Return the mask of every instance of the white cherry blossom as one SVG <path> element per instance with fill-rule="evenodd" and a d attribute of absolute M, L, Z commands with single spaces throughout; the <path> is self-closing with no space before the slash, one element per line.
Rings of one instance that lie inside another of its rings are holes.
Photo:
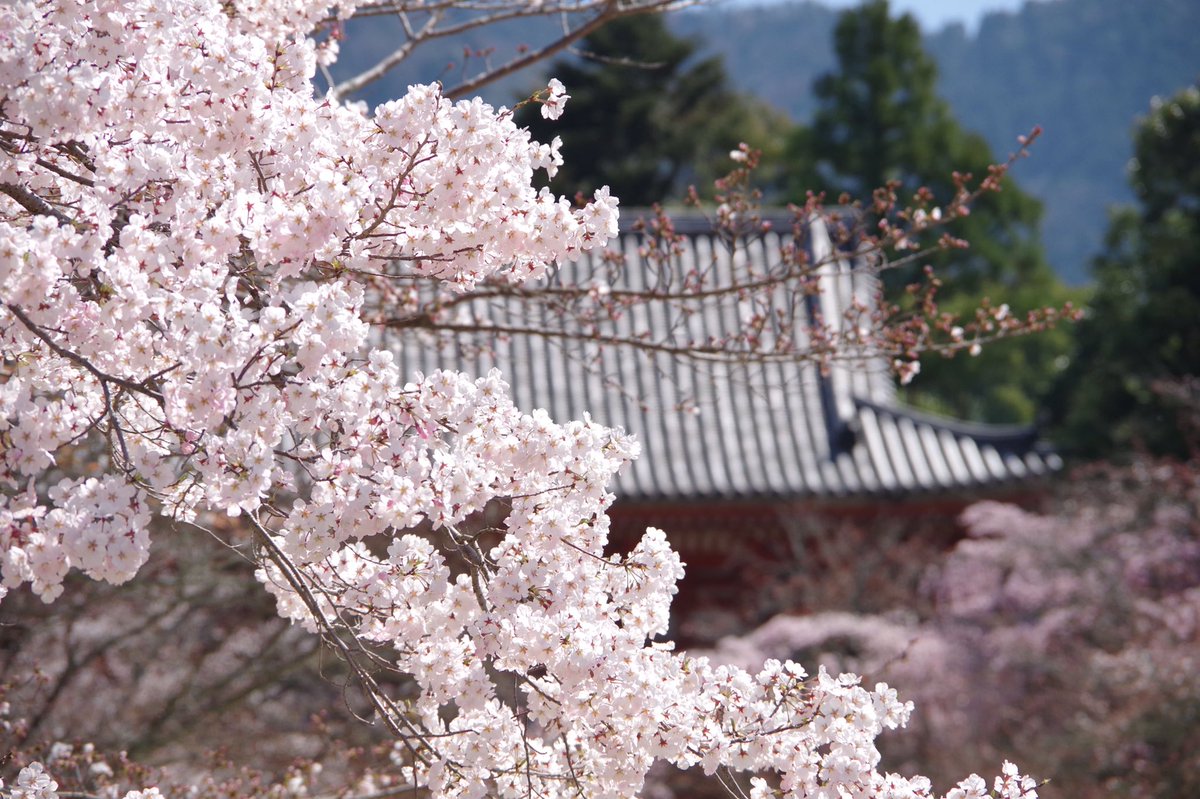
<path fill-rule="evenodd" d="M 660 642 L 683 565 L 657 529 L 623 557 L 608 550 L 608 483 L 637 448 L 621 431 L 517 409 L 499 372 L 400 374 L 390 354 L 376 347 L 366 311 L 378 286 L 431 276 L 462 292 L 490 278 L 526 281 L 616 235 L 617 201 L 603 188 L 582 208 L 533 186 L 534 172 L 560 165 L 559 143 L 534 143 L 508 112 L 475 100 L 451 103 L 436 86 L 419 86 L 369 112 L 314 92 L 312 77 L 337 51 L 308 37 L 329 7 L 311 0 L 222 3 L 217 0 L 25 0 L 0 7 L 0 429 L 0 571 L 5 592 L 26 583 L 47 602 L 59 595 L 70 569 L 116 584 L 131 579 L 147 557 L 153 515 L 187 526 L 218 514 L 235 517 L 256 535 L 259 580 L 277 599 L 280 614 L 334 640 L 374 647 L 418 686 L 416 700 L 402 704 L 371 688 L 378 715 L 399 740 L 397 764 L 435 796 L 631 796 L 653 762 L 779 774 L 782 794 L 794 796 L 924 796 L 927 783 L 880 775 L 876 735 L 905 723 L 912 709 L 884 684 L 865 689 L 853 675 L 807 674 L 797 664 L 769 661 L 756 674 L 689 657 Z M 39 764 L 23 770 L 12 796 L 49 799 L 56 789 Z M 1007 767 L 996 788 L 1005 797 L 1034 796 L 1029 782 Z M 542 113 L 557 118 L 568 96 L 552 79 Z M 356 7 L 347 1 L 333 10 L 342 19 Z M 756 780 L 755 797 L 774 792 Z"/>

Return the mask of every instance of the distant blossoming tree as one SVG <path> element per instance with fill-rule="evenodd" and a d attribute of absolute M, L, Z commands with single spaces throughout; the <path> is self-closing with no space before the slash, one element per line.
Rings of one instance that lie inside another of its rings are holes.
<path fill-rule="evenodd" d="M 1049 795 L 1092 798 L 1185 796 L 1200 790 L 1196 719 L 1200 709 L 1200 473 L 1197 464 L 1140 460 L 1126 467 L 1095 466 L 1078 470 L 1071 485 L 1056 492 L 1053 512 L 1034 513 L 1006 503 L 986 501 L 972 505 L 962 514 L 967 536 L 944 557 L 926 560 L 923 590 L 931 607 L 921 614 L 822 612 L 806 615 L 780 614 L 751 632 L 723 639 L 708 655 L 715 662 L 746 666 L 770 657 L 798 659 L 885 675 L 922 704 L 919 722 L 891 753 L 919 760 L 940 775 L 957 772 L 962 763 L 1014 756 L 1054 772 Z"/>
<path fill-rule="evenodd" d="M 880 773 L 876 735 L 905 722 L 912 708 L 891 689 L 773 659 L 752 673 L 684 656 L 659 642 L 682 565 L 656 529 L 624 556 L 606 551 L 610 477 L 637 452 L 634 441 L 588 420 L 560 422 L 516 409 L 499 374 L 403 374 L 373 336 L 377 326 L 437 324 L 437 313 L 420 313 L 415 286 L 439 285 L 440 304 L 486 285 L 512 288 L 607 242 L 617 232 L 617 202 L 602 188 L 582 207 L 530 187 L 534 171 L 559 164 L 557 144 L 538 144 L 503 111 L 476 101 L 450 102 L 436 86 L 417 86 L 371 112 L 314 93 L 312 77 L 334 48 L 309 36 L 355 13 L 356 3 L 273 2 L 37 0 L 0 7 L 0 564 L 5 592 L 27 585 L 47 603 L 59 597 L 71 572 L 118 585 L 133 578 L 148 556 L 153 518 L 174 522 L 173 536 L 206 529 L 217 514 L 236 519 L 253 539 L 247 554 L 282 615 L 321 637 L 346 663 L 395 741 L 394 764 L 402 782 L 438 796 L 632 796 L 655 761 L 755 773 L 752 796 L 930 796 L 928 780 Z M 41 763 L 23 765 L 7 795 L 46 799 L 58 788 Z M 1007 764 L 993 788 L 1006 799 L 1034 795 L 1033 783 Z M 365 13 L 399 9 L 441 21 L 445 3 L 364 5 Z M 724 292 L 789 281 L 804 289 L 805 264 Z M 412 678 L 415 691 L 399 697 L 378 680 L 378 667 Z M 919 325 L 894 341 L 903 356 L 927 345 Z M 567 97 L 554 82 L 538 99 L 554 117 Z M 971 776 L 948 796 L 984 797 L 986 783 Z M 482 531 L 469 520 L 499 505 L 503 518 Z M 729 357 L 748 356 L 735 337 Z M 599 13 L 615 4 L 578 3 Z"/>

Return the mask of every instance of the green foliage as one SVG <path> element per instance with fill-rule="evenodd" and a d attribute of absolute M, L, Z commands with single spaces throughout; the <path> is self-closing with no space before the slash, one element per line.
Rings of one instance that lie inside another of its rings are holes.
<path fill-rule="evenodd" d="M 938 204 L 946 204 L 955 196 L 954 172 L 969 173 L 981 179 L 996 160 L 983 138 L 962 129 L 936 91 L 937 68 L 923 49 L 917 22 L 909 15 L 891 18 L 888 0 L 875 0 L 844 14 L 835 30 L 838 71 L 820 77 L 813 88 L 820 104 L 811 127 L 799 129 L 789 142 L 790 196 L 799 200 L 807 189 L 825 191 L 831 199 L 844 192 L 857 199 L 869 199 L 871 190 L 895 180 L 902 198 L 910 197 L 922 186 L 930 190 Z M 1037 200 L 1021 191 L 1010 178 L 1004 180 L 1001 192 L 985 196 L 973 207 L 971 215 L 954 223 L 949 232 L 970 242 L 970 250 L 934 260 L 942 273 L 953 279 L 952 292 L 978 294 L 984 284 L 1013 285 L 1041 277 L 1047 271 L 1038 237 L 1041 207 Z M 902 286 L 916 276 L 910 269 L 892 282 Z"/>
<path fill-rule="evenodd" d="M 996 159 L 982 137 L 963 130 L 936 91 L 937 67 L 923 49 L 919 29 L 911 15 L 892 18 L 887 0 L 874 0 L 843 14 L 834 31 L 838 70 L 821 77 L 814 86 L 819 105 L 811 126 L 795 132 L 788 145 L 789 193 L 798 201 L 806 190 L 825 191 L 829 200 L 843 193 L 867 201 L 873 188 L 893 182 L 904 200 L 923 187 L 931 192 L 936 205 L 947 205 L 955 195 L 954 172 L 969 173 L 980 179 Z M 944 252 L 885 274 L 885 283 L 893 295 L 918 277 L 920 267 L 930 262 L 947 281 L 942 294 L 943 308 L 969 314 L 980 297 L 987 295 L 995 304 L 1008 303 L 1017 314 L 1067 299 L 1067 290 L 1058 282 L 1044 257 L 1039 235 L 1041 203 L 1019 189 L 1011 178 L 1004 178 L 999 192 L 986 194 L 972 206 L 971 214 L 948 225 L 947 232 L 970 243 L 969 249 Z M 925 407 L 975 419 L 1011 422 L 1032 420 L 1042 391 L 1048 386 L 1069 342 L 1062 334 L 990 345 L 979 359 L 948 365 L 936 358 L 926 358 L 922 375 L 908 393 L 909 399 Z"/>
<path fill-rule="evenodd" d="M 564 83 L 571 98 L 561 119 L 552 123 L 542 119 L 536 107 L 526 106 L 519 119 L 542 142 L 561 135 L 565 163 L 549 186 L 560 194 L 590 193 L 606 184 L 627 208 L 681 198 L 691 182 L 702 188 L 729 168 L 728 153 L 743 141 L 760 148 L 780 139 L 779 128 L 788 125 L 782 116 L 760 103 L 737 94 L 729 87 L 720 58 L 696 59 L 697 43 L 671 35 L 660 15 L 620 18 L 587 37 L 580 49 L 588 56 L 583 62 L 565 61 L 554 64 L 549 71 Z"/>
<path fill-rule="evenodd" d="M 907 182 L 906 166 L 928 162 L 932 140 L 912 134 L 939 132 L 949 121 L 949 110 L 934 94 L 936 67 L 922 49 L 917 23 L 909 14 L 892 20 L 886 0 L 877 0 L 842 15 L 834 31 L 837 71 L 822 75 L 813 86 L 819 105 L 811 127 L 795 135 L 792 149 L 800 162 L 797 176 L 803 188 L 818 187 L 861 197 L 892 179 Z"/>
<path fill-rule="evenodd" d="M 1140 206 L 1118 210 L 1111 217 L 1106 249 L 1094 264 L 1097 287 L 1085 321 L 1079 325 L 1075 356 L 1058 389 L 1056 409 L 1062 421 L 1061 436 L 1065 445 L 1084 456 L 1115 456 L 1132 448 L 1185 457 L 1200 442 L 1190 441 L 1180 428 L 1181 408 L 1170 390 L 1200 375 L 1200 87 L 1193 86 L 1164 101 L 1156 100 L 1150 112 L 1135 130 L 1130 182 Z"/>

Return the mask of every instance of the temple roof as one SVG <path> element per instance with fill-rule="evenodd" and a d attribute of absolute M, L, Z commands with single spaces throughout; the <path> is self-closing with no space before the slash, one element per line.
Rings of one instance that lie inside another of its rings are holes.
<path fill-rule="evenodd" d="M 878 282 L 861 261 L 835 244 L 825 219 L 813 219 L 795 239 L 788 223 L 730 249 L 708 224 L 685 219 L 676 223 L 677 240 L 669 258 L 647 257 L 645 235 L 626 229 L 605 254 L 586 255 L 550 281 L 552 300 L 531 302 L 526 291 L 496 293 L 455 307 L 455 330 L 402 336 L 393 342 L 402 369 L 430 371 L 451 362 L 471 374 L 499 366 L 518 406 L 527 411 L 543 407 L 558 422 L 590 415 L 592 419 L 634 434 L 642 444 L 642 456 L 620 473 L 614 491 L 625 501 L 775 498 L 798 499 L 950 492 L 1034 478 L 1060 468 L 1062 460 L 1039 443 L 1033 427 L 968 424 L 924 413 L 899 405 L 887 359 L 865 350 L 825 365 L 795 358 L 680 357 L 673 351 L 735 336 L 750 314 L 764 311 L 731 294 L 693 303 L 633 302 L 623 313 L 589 317 L 586 298 L 567 293 L 554 300 L 553 288 L 588 284 L 618 295 L 623 291 L 679 296 L 681 286 L 702 294 L 745 266 L 765 276 L 793 240 L 817 267 L 811 291 L 771 297 L 774 316 L 853 323 L 855 309 L 875 307 Z M 784 324 L 773 335 L 787 337 L 798 353 L 815 345 L 804 326 Z M 621 339 L 647 342 L 643 347 L 622 346 Z"/>

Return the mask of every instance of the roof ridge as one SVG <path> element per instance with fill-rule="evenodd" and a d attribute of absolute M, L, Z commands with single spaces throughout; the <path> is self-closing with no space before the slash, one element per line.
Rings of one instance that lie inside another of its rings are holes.
<path fill-rule="evenodd" d="M 884 413 L 897 418 L 904 418 L 919 424 L 926 424 L 958 435 L 972 438 L 981 443 L 994 444 L 1038 439 L 1039 428 L 1036 423 L 1025 424 L 976 422 L 964 420 L 914 408 L 900 403 L 886 404 L 856 395 L 852 397 L 857 407 L 867 407 L 877 413 Z"/>

